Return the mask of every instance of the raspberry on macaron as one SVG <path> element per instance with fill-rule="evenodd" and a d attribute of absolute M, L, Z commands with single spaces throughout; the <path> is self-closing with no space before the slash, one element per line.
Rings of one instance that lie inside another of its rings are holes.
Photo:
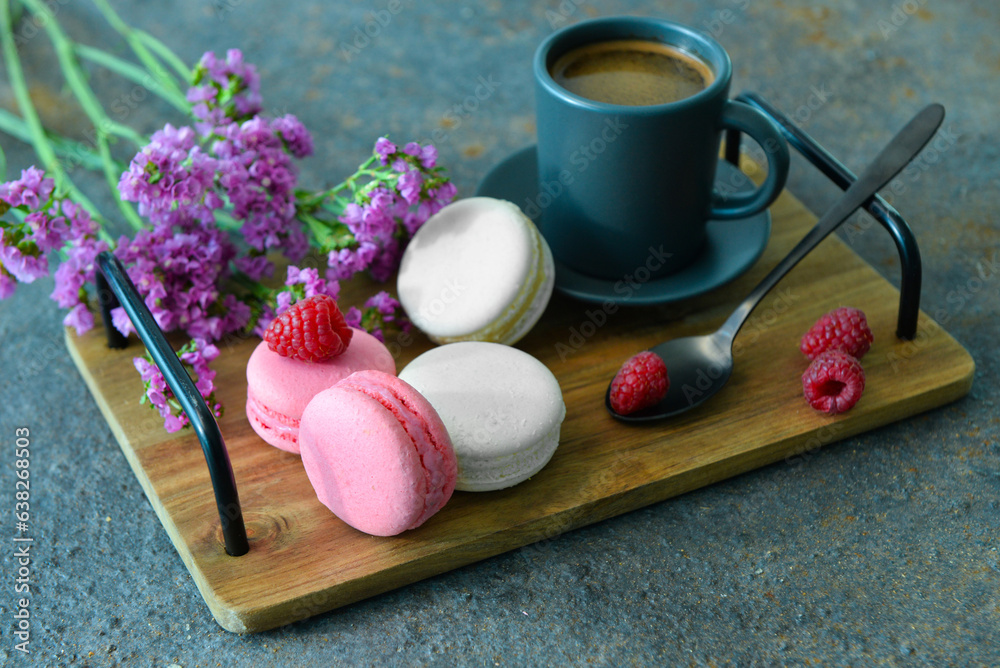
<path fill-rule="evenodd" d="M 353 333 L 334 299 L 326 295 L 315 295 L 296 302 L 274 319 L 268 327 L 263 337 L 269 348 L 282 356 L 312 362 L 325 361 L 343 353 L 350 343 Z"/>

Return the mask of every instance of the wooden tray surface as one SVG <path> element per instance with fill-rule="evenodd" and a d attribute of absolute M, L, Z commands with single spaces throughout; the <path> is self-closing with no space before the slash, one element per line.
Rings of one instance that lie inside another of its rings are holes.
<path fill-rule="evenodd" d="M 710 332 L 817 220 L 788 192 L 772 206 L 772 237 L 761 259 L 742 278 L 701 297 L 661 307 L 606 309 L 555 295 L 540 323 L 518 346 L 543 361 L 559 379 L 568 409 L 559 448 L 550 463 L 532 479 L 510 489 L 487 493 L 457 492 L 445 508 L 420 528 L 390 539 L 367 536 L 345 525 L 317 501 L 298 457 L 271 447 L 255 436 L 245 416 L 245 365 L 257 339 L 226 342 L 216 363 L 218 395 L 227 409 L 220 423 L 232 461 L 251 544 L 250 554 L 235 559 L 225 554 L 212 489 L 201 448 L 193 434 L 167 435 L 158 416 L 139 401 L 142 385 L 131 361 L 143 349 L 136 342 L 125 351 L 107 350 L 99 327 L 81 338 L 66 330 L 67 346 L 154 509 L 220 626 L 234 632 L 257 632 L 302 619 L 582 526 L 612 517 L 948 403 L 969 392 L 975 364 L 963 347 L 922 312 L 916 341 L 902 342 L 894 337 L 898 292 L 837 238 L 829 238 L 787 276 L 756 310 L 737 340 L 736 368 L 727 388 L 707 403 L 684 416 L 657 425 L 631 426 L 614 421 L 604 410 L 605 388 L 618 367 L 630 355 L 669 338 Z M 876 339 L 863 361 L 868 381 L 863 399 L 850 411 L 836 418 L 816 413 L 803 401 L 800 377 L 808 363 L 797 349 L 799 337 L 822 313 L 844 304 L 865 310 Z M 393 346 L 399 368 L 432 345 L 420 334 L 408 346 Z M 370 283 L 345 286 L 340 303 L 357 304 L 378 288 Z"/>

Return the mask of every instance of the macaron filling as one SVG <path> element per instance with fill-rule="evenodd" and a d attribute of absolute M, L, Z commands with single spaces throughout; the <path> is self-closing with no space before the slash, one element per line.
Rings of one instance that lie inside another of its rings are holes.
<path fill-rule="evenodd" d="M 258 400 L 255 393 L 248 388 L 248 393 L 246 407 L 248 418 L 264 429 L 270 432 L 276 437 L 293 443 L 297 442 L 300 420 L 284 414 L 269 408 Z"/>

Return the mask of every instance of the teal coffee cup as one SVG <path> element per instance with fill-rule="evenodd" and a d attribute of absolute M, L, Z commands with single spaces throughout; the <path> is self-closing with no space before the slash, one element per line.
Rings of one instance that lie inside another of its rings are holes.
<path fill-rule="evenodd" d="M 540 228 L 556 259 L 574 271 L 597 278 L 617 280 L 645 266 L 654 278 L 680 271 L 698 257 L 706 243 L 706 225 L 709 220 L 729 220 L 733 226 L 767 208 L 781 192 L 789 170 L 788 146 L 775 124 L 756 109 L 728 98 L 733 68 L 728 54 L 715 40 L 695 30 L 667 20 L 637 17 L 610 17 L 581 22 L 553 33 L 538 47 L 533 61 L 538 142 Z M 765 150 L 769 170 L 762 185 L 747 192 L 714 187 L 722 132 L 730 128 L 746 133 Z"/>

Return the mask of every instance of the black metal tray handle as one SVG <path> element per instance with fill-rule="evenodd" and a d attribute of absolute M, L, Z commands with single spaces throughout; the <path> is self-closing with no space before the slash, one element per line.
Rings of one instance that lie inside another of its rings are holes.
<path fill-rule="evenodd" d="M 922 280 L 922 264 L 918 245 L 912 231 L 899 212 L 879 195 L 875 195 L 863 207 L 891 234 L 899 253 L 901 268 L 900 298 L 897 321 L 897 337 L 904 340 L 913 340 L 916 335 Z M 841 189 L 847 190 L 856 179 L 855 175 L 805 132 L 759 95 L 748 91 L 735 99 L 753 106 L 772 118 L 778 126 L 788 142 Z M 727 132 L 725 159 L 738 167 L 741 132 L 733 130 Z"/>
<path fill-rule="evenodd" d="M 118 305 L 106 290 L 110 290 L 128 315 L 145 345 L 186 414 L 200 442 L 209 468 L 223 533 L 226 552 L 232 556 L 241 556 L 250 551 L 237 489 L 229 457 L 217 421 L 140 296 L 120 261 L 107 250 L 98 256 L 99 271 L 97 275 L 98 293 L 106 329 L 109 333 L 109 347 L 122 348 L 127 340 L 111 326 L 110 310 Z"/>

